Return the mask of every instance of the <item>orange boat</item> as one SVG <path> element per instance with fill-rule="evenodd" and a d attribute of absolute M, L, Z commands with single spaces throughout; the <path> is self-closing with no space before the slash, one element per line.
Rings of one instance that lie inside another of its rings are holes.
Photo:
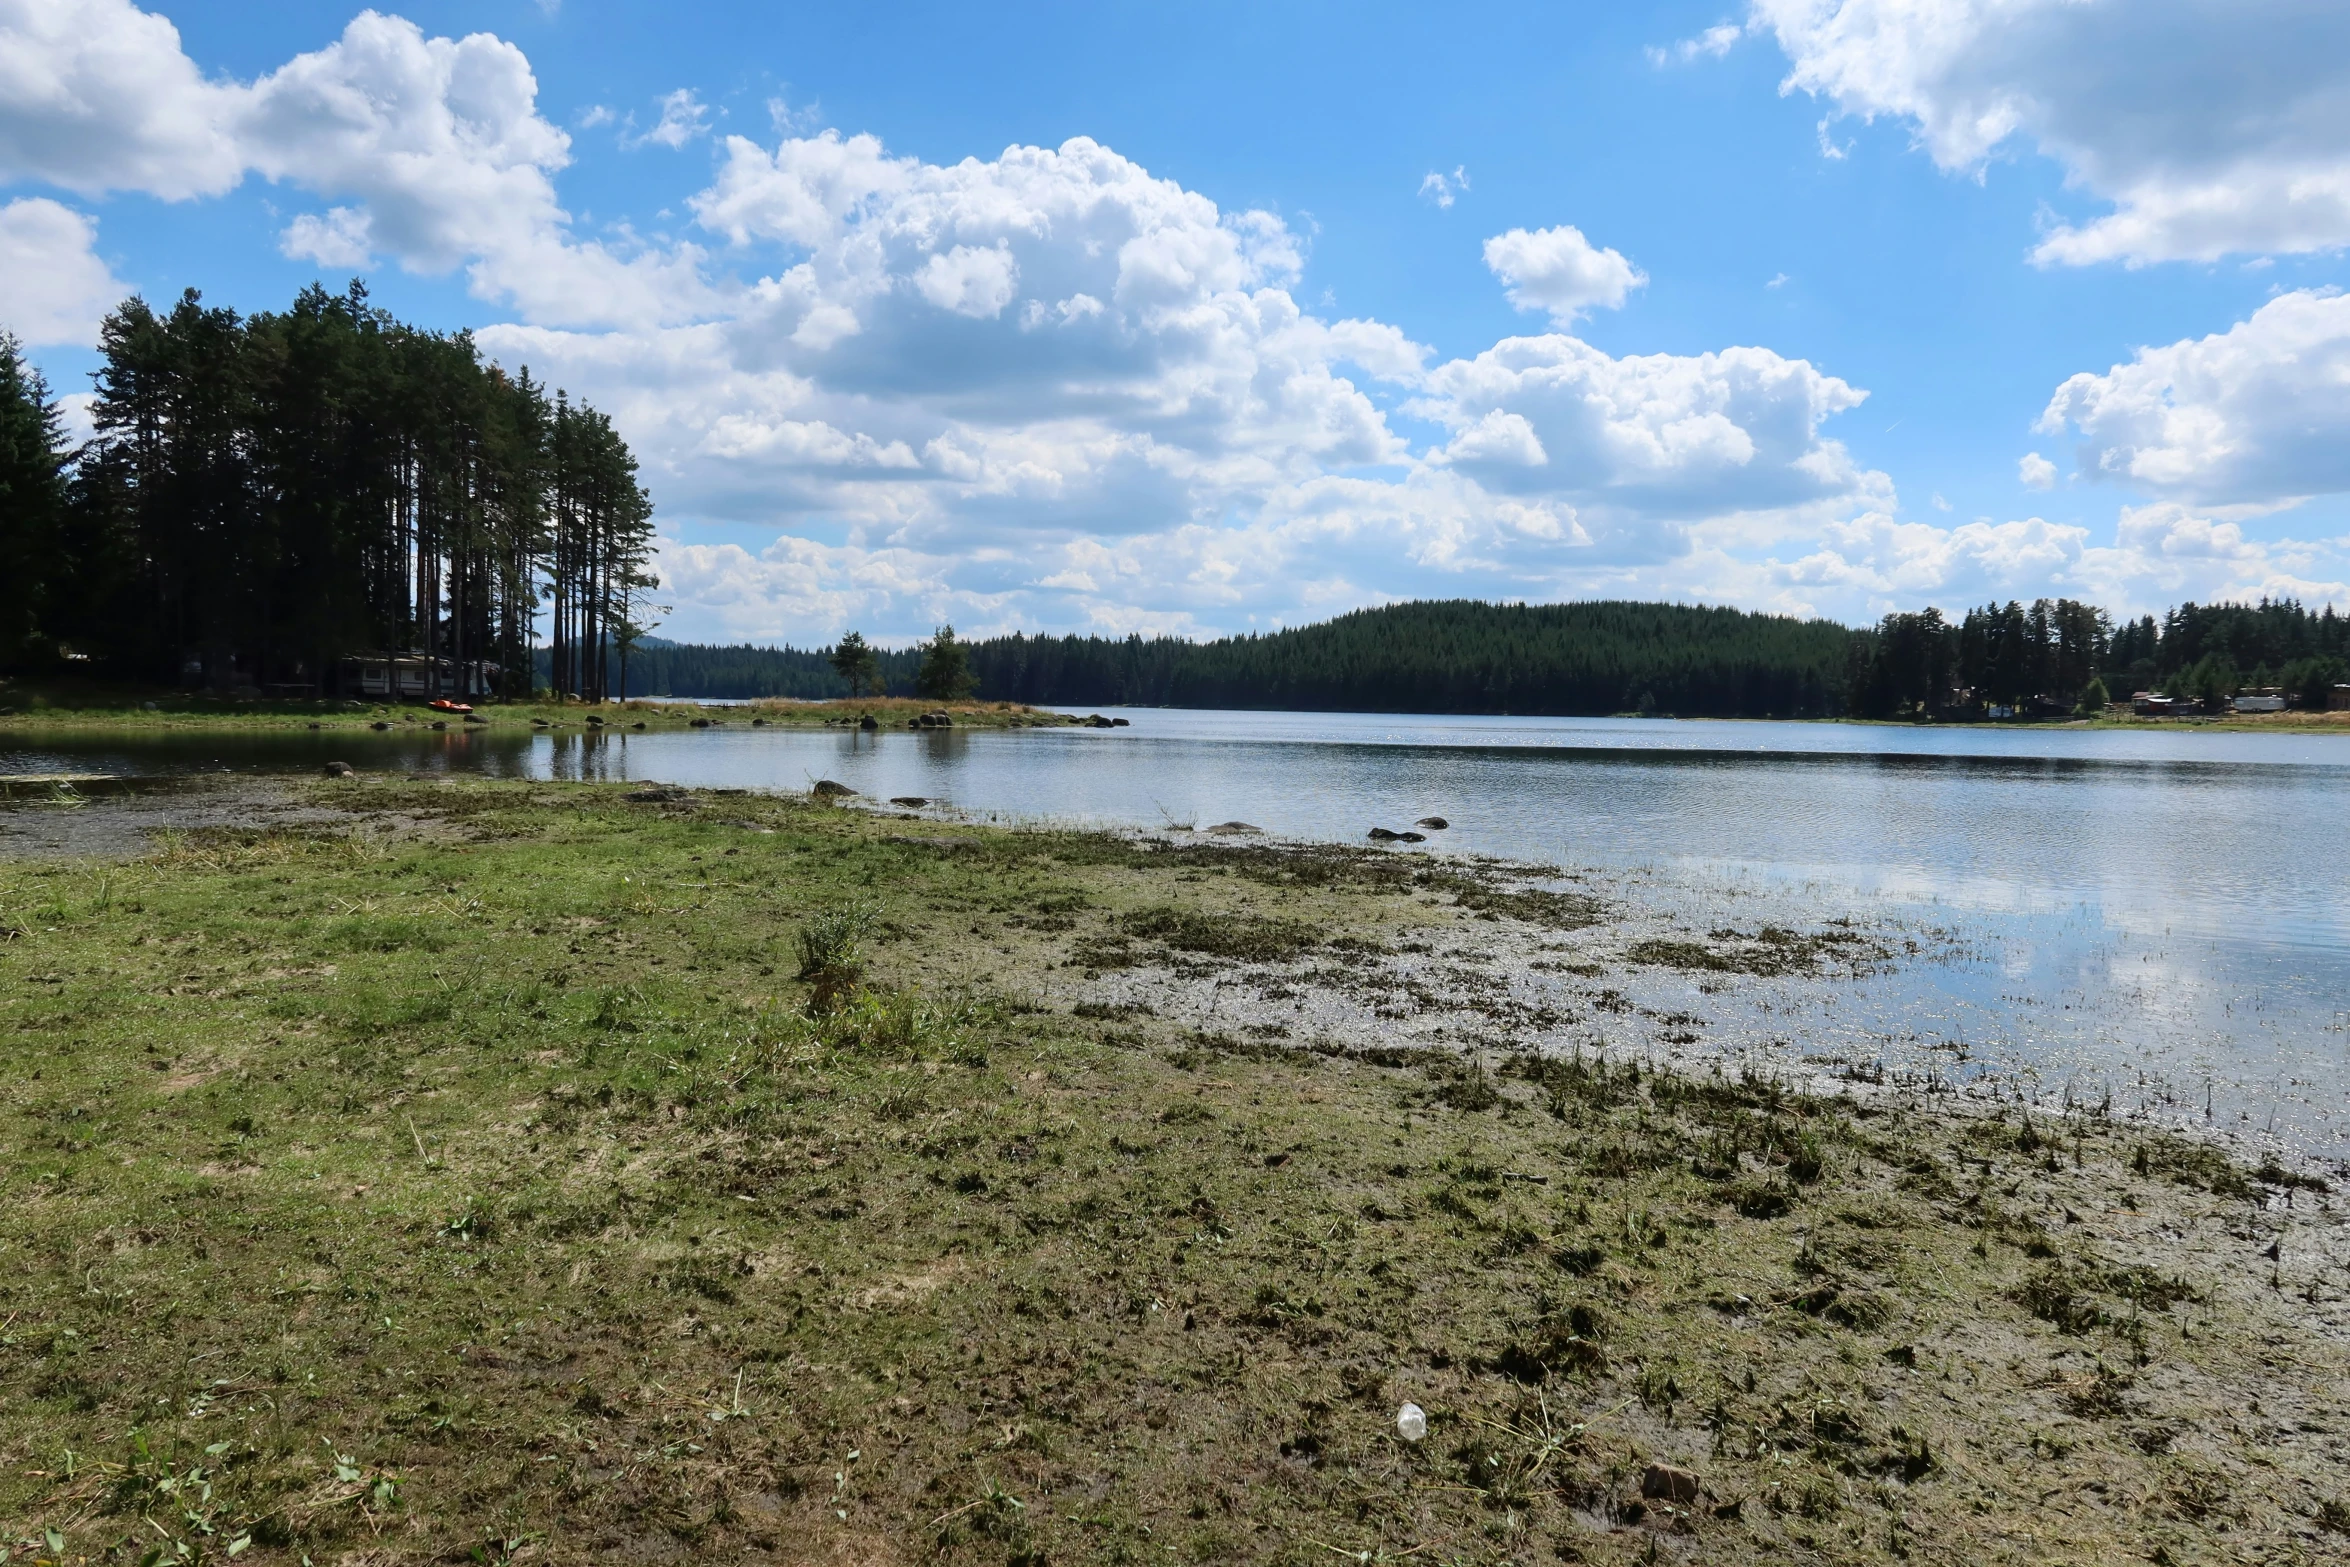
<path fill-rule="evenodd" d="M 475 710 L 469 705 L 443 698 L 434 700 L 426 704 L 430 710 L 457 715 L 470 715 Z"/>

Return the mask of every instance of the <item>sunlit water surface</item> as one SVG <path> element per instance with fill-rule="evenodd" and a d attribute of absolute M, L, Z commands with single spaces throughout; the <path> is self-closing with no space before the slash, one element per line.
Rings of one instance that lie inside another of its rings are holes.
<path fill-rule="evenodd" d="M 0 753 L 0 773 L 302 769 L 336 758 L 365 770 L 456 771 L 546 779 L 657 780 L 703 787 L 799 789 L 828 776 L 876 799 L 920 795 L 982 818 L 1166 828 L 1242 820 L 1283 836 L 1345 840 L 1435 814 L 1453 823 L 1432 846 L 1615 873 L 1629 895 L 1674 909 L 1690 923 L 1856 919 L 1928 935 L 1928 957 L 1874 977 L 1804 987 L 1700 987 L 1677 974 L 1650 975 L 1644 1000 L 1669 1000 L 1682 989 L 1725 1039 L 1958 1080 L 1993 1078 L 2046 1103 L 2071 1096 L 2218 1128 L 2268 1133 L 2313 1152 L 2350 1156 L 2350 736 L 2191 732 L 1916 728 L 1853 725 L 1137 710 L 1125 729 L 855 733 L 747 726 L 649 734 L 479 731 L 43 738 Z"/>

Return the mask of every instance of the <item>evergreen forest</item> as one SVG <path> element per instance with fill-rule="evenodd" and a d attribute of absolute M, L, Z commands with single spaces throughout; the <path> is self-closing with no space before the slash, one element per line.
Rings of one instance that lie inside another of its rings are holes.
<path fill-rule="evenodd" d="M 69 449 L 54 399 L 11 340 L 0 339 L 0 567 L 11 587 L 0 617 L 0 664 L 23 668 L 63 659 L 122 678 L 232 690 L 335 690 L 339 661 L 359 653 L 420 653 L 428 690 L 527 694 L 537 650 L 541 685 L 593 699 L 612 690 L 616 652 L 636 638 L 635 611 L 651 587 L 652 508 L 629 449 L 602 413 L 484 360 L 469 335 L 423 332 L 369 305 L 363 284 L 336 295 L 312 285 L 284 311 L 246 315 L 206 305 L 193 289 L 163 313 L 133 297 L 103 322 L 87 443 Z"/>
<path fill-rule="evenodd" d="M 1672 604 L 1605 602 L 1529 607 L 1457 600 L 1369 608 L 1297 630 L 1214 640 L 1008 636 L 962 643 L 981 698 L 1063 706 L 1141 705 L 1343 711 L 1469 712 L 1580 715 L 1643 712 L 1715 717 L 1978 717 L 2000 708 L 2019 716 L 2052 716 L 2159 688 L 2212 703 L 2244 690 L 2278 690 L 2295 706 L 2325 708 L 2335 685 L 2350 681 L 2350 618 L 2286 601 L 2186 606 L 2116 626 L 2103 610 L 2069 599 L 1983 605 L 1952 621 L 1939 610 L 1891 615 L 1872 628 Z M 850 694 L 830 649 L 695 646 L 649 639 L 634 652 L 632 690 L 683 697 L 840 697 Z M 872 647 L 876 689 L 916 696 L 929 644 L 896 650 Z"/>

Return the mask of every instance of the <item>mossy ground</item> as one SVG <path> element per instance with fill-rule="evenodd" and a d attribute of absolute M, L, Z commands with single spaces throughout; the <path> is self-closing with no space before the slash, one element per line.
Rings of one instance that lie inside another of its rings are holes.
<path fill-rule="evenodd" d="M 1076 999 L 1087 950 L 1236 967 L 1513 909 L 1431 907 L 1358 856 L 1175 848 L 1094 835 L 976 830 L 747 795 L 632 805 L 614 788 L 349 780 L 312 786 L 339 826 L 178 836 L 137 860 L 0 864 L 0 1544 L 38 1560 L 1045 1562 L 2326 1562 L 2350 1550 L 2340 1268 L 2308 1265 L 2296 1237 L 2331 1225 L 2331 1196 L 2096 1117 L 1978 1117 L 1578 1062 L 1231 1038 Z M 807 1017 L 794 939 L 814 916 L 856 905 L 873 921 L 859 996 L 830 1017 Z M 1661 1460 L 1701 1477 L 1695 1502 L 1641 1498 L 1642 1471 Z M 1430 1412 L 1424 1443 L 1395 1434 L 1405 1399 Z"/>

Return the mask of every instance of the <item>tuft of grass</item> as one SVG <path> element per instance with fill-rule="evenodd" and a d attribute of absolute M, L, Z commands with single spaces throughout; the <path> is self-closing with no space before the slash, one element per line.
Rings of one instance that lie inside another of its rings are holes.
<path fill-rule="evenodd" d="M 864 972 L 864 945 L 876 922 L 876 911 L 867 904 L 852 902 L 821 912 L 803 924 L 794 940 L 799 959 L 798 978 L 811 984 L 810 1011 L 832 1013 L 849 1000 L 861 988 Z"/>

